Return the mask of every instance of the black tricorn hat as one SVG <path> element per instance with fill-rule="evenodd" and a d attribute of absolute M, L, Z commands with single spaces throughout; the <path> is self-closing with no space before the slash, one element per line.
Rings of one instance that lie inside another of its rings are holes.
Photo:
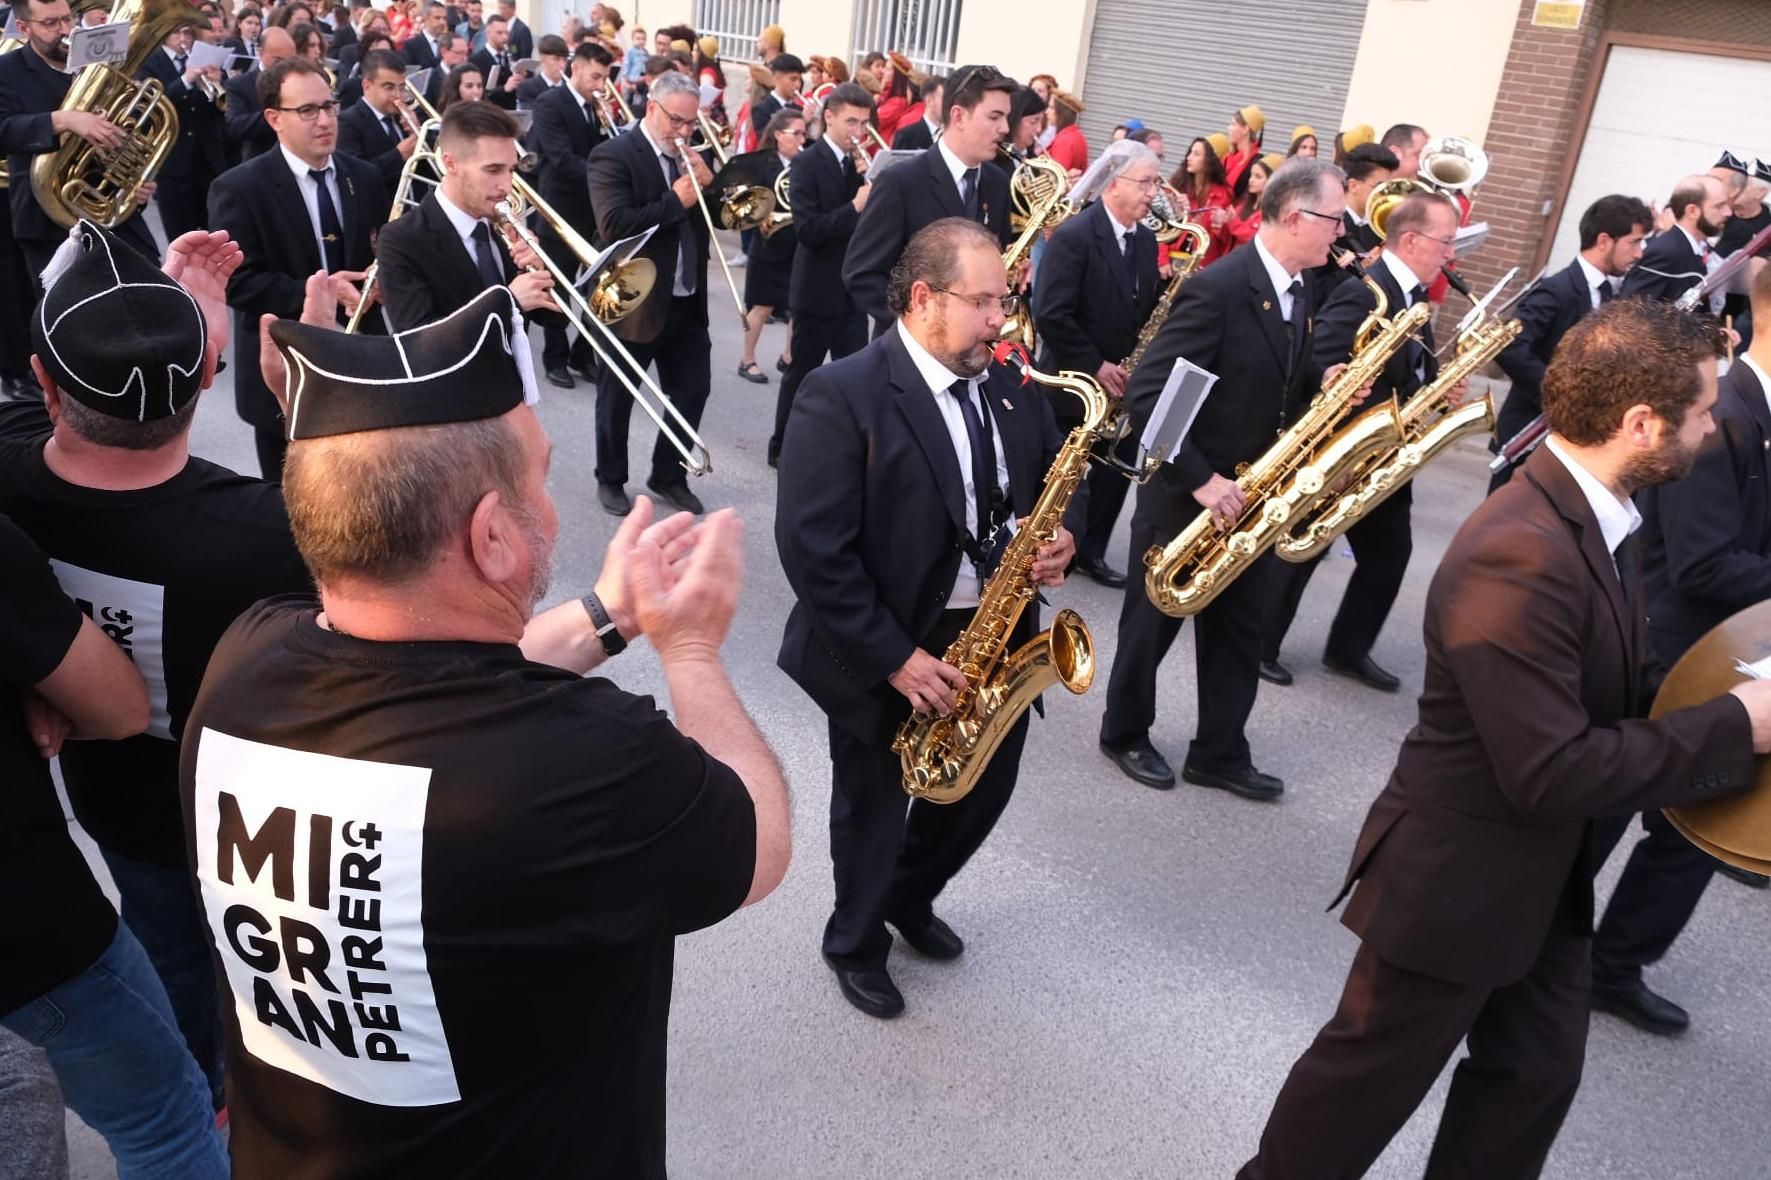
<path fill-rule="evenodd" d="M 192 295 L 151 261 L 95 223 L 81 219 L 42 273 L 45 294 L 31 318 L 32 347 L 62 394 L 111 417 L 142 422 L 170 417 L 188 404 L 202 388 L 207 330 L 201 309 Z"/>
<path fill-rule="evenodd" d="M 1755 159 L 1749 175 L 1754 179 L 1771 183 L 1771 165 L 1767 165 L 1763 160 Z"/>
<path fill-rule="evenodd" d="M 1744 174 L 1749 174 L 1749 168 L 1745 162 L 1733 155 L 1733 153 L 1725 150 L 1713 167 L 1726 169 Z"/>
<path fill-rule="evenodd" d="M 445 319 L 388 337 L 353 335 L 285 320 L 272 325 L 270 332 L 286 363 L 286 400 L 289 438 L 299 440 L 381 429 L 466 422 L 494 417 L 538 400 L 530 350 L 520 314 L 509 287 L 491 287 Z"/>

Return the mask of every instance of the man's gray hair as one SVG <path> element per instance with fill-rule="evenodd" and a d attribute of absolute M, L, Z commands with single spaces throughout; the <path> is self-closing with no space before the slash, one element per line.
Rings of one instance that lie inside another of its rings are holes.
<path fill-rule="evenodd" d="M 698 104 L 700 99 L 700 86 L 687 75 L 674 70 L 655 77 L 650 84 L 649 99 L 656 101 L 661 100 L 674 94 L 689 94 L 695 96 Z"/>
<path fill-rule="evenodd" d="M 1123 139 L 1109 145 L 1076 183 L 1069 197 L 1079 203 L 1098 198 L 1111 182 L 1136 166 L 1145 165 L 1160 171 L 1161 163 L 1153 150 L 1144 143 Z"/>
<path fill-rule="evenodd" d="M 1295 210 L 1311 207 L 1318 201 L 1325 176 L 1344 189 L 1346 177 L 1342 170 L 1327 160 L 1300 156 L 1288 159 L 1269 178 L 1261 196 L 1260 209 L 1264 224 L 1273 225 Z"/>

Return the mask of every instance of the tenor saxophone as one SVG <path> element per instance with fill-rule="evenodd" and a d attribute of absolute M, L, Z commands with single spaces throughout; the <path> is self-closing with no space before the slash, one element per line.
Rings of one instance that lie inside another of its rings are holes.
<path fill-rule="evenodd" d="M 1195 223 L 1178 221 L 1179 230 L 1166 239 L 1158 237 L 1165 245 L 1184 236 L 1193 238 L 1194 248 L 1188 252 L 1181 252 L 1170 256 L 1179 258 L 1174 267 L 1174 273 L 1140 331 L 1133 350 L 1120 364 L 1128 380 L 1168 316 L 1183 284 L 1196 272 L 1209 244 L 1209 232 Z"/>
<path fill-rule="evenodd" d="M 1454 358 L 1399 413 L 1403 437 L 1395 446 L 1368 455 L 1351 469 L 1352 481 L 1343 492 L 1278 540 L 1274 549 L 1281 559 L 1296 563 L 1307 562 L 1326 550 L 1341 534 L 1415 477 L 1426 464 L 1463 436 L 1493 430 L 1495 409 L 1489 396 L 1459 405 L 1449 401 L 1450 391 L 1500 353 L 1523 329 L 1518 319 L 1502 321 L 1485 319 L 1459 334 Z M 1330 474 L 1331 484 L 1344 482 L 1340 472 Z"/>
<path fill-rule="evenodd" d="M 1024 610 L 1038 593 L 1029 576 L 1039 548 L 1055 538 L 1066 510 L 1085 473 L 1096 441 L 1116 436 L 1123 406 L 1090 377 L 1072 370 L 1053 375 L 1034 372 L 1017 350 L 998 346 L 998 360 L 1012 356 L 1030 380 L 1075 394 L 1084 404 L 1084 422 L 1071 431 L 1048 472 L 1038 502 L 1005 548 L 998 566 L 984 584 L 975 616 L 942 656 L 965 675 L 966 686 L 957 692 L 955 710 L 944 716 L 914 713 L 899 726 L 891 748 L 901 756 L 904 788 L 912 796 L 935 803 L 953 803 L 969 793 L 1010 729 L 1037 697 L 1055 683 L 1078 695 L 1088 690 L 1095 672 L 1094 645 L 1089 627 L 1074 610 L 1059 610 L 1049 628 L 1010 653 L 1005 649 Z"/>
<path fill-rule="evenodd" d="M 1401 427 L 1394 399 L 1385 406 L 1361 415 L 1345 430 L 1336 431 L 1354 405 L 1353 396 L 1373 382 L 1387 362 L 1428 319 L 1431 305 L 1418 303 L 1393 320 L 1384 319 L 1388 301 L 1375 283 L 1365 278 L 1377 301 L 1358 334 L 1361 343 L 1345 370 L 1315 396 L 1305 414 L 1236 478 L 1246 506 L 1227 530 L 1218 530 L 1209 511 L 1204 511 L 1164 546 L 1152 546 L 1145 555 L 1147 596 L 1166 615 L 1185 617 L 1201 610 L 1256 561 L 1301 516 L 1313 510 L 1329 491 L 1331 474 L 1400 441 Z"/>

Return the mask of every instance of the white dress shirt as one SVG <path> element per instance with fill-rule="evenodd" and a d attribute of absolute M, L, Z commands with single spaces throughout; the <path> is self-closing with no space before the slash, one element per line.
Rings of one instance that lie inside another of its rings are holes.
<path fill-rule="evenodd" d="M 321 225 L 317 182 L 309 176 L 310 165 L 280 143 L 279 149 L 295 178 L 307 212 L 320 266 L 326 266 L 326 253 Z M 337 174 L 332 158 L 328 157 L 325 166 L 327 188 L 342 227 L 344 215 Z"/>
<path fill-rule="evenodd" d="M 1545 445 L 1568 470 L 1585 496 L 1599 525 L 1604 543 L 1614 562 L 1617 547 L 1642 524 L 1642 517 L 1631 500 L 1617 496 L 1563 448 L 1554 437 L 1546 437 Z"/>
<path fill-rule="evenodd" d="M 1113 215 L 1104 202 L 1102 202 L 1102 210 L 1111 226 L 1122 257 L 1127 253 L 1128 245 L 1125 239 L 1126 234 L 1134 232 L 1135 227 L 1121 224 Z"/>
<path fill-rule="evenodd" d="M 1282 317 L 1287 321 L 1291 320 L 1293 300 L 1290 285 L 1301 277 L 1301 272 L 1295 273 L 1287 272 L 1266 247 L 1258 233 L 1254 239 L 1254 247 L 1274 289 Z"/>
<path fill-rule="evenodd" d="M 917 371 L 930 390 L 953 445 L 963 484 L 967 530 L 975 537 L 978 531 L 976 487 L 973 477 L 971 443 L 959 402 L 948 390 L 959 377 L 926 351 L 900 321 L 896 328 Z M 981 392 L 982 378 L 970 378 L 969 383 L 973 401 L 990 425 L 990 435 L 994 445 L 998 486 L 1006 492 L 1010 483 L 1000 428 L 995 425 L 988 402 Z M 968 556 L 962 557 L 946 609 L 974 607 L 979 603 L 980 583 L 974 566 Z"/>
<path fill-rule="evenodd" d="M 1735 363 L 1742 364 L 1747 367 L 1758 381 L 1763 395 L 1766 399 L 1768 408 L 1771 408 L 1771 377 L 1760 364 L 1747 353 L 1737 353 Z"/>
<path fill-rule="evenodd" d="M 1587 285 L 1592 309 L 1596 310 L 1602 305 L 1601 289 L 1609 285 L 1610 279 L 1583 256 L 1576 255 Z"/>
<path fill-rule="evenodd" d="M 1392 314 L 1400 310 L 1405 310 L 1414 305 L 1416 288 L 1424 285 L 1421 280 L 1405 262 L 1389 250 L 1380 251 L 1380 260 L 1388 269 L 1403 293 L 1403 305 L 1401 309 L 1392 309 Z M 1414 371 L 1417 380 L 1425 384 L 1425 359 L 1426 353 L 1423 347 Z"/>
<path fill-rule="evenodd" d="M 691 166 L 688 161 L 670 155 L 663 151 L 651 134 L 649 125 L 643 118 L 639 124 L 641 131 L 650 147 L 668 188 L 673 184 L 670 169 L 670 161 L 674 159 L 680 172 L 686 173 Z M 689 272 L 688 266 L 684 263 L 679 249 L 679 260 L 673 280 L 672 291 L 673 296 L 684 297 L 694 294 L 693 276 Z M 693 225 L 679 229 L 679 233 L 694 233 Z"/>
<path fill-rule="evenodd" d="M 956 190 L 964 197 L 964 176 L 971 166 L 967 165 L 954 154 L 944 139 L 936 143 L 935 148 L 945 163 L 953 178 Z M 981 192 L 982 168 L 978 166 L 978 185 Z"/>
<path fill-rule="evenodd" d="M 478 258 L 474 234 L 477 226 L 483 222 L 487 224 L 494 238 L 500 237 L 489 221 L 473 217 L 453 203 L 439 185 L 434 190 L 438 205 L 461 240 L 470 260 L 474 260 L 476 267 Z M 503 260 L 498 254 L 498 247 L 494 244 L 494 256 L 503 271 Z"/>

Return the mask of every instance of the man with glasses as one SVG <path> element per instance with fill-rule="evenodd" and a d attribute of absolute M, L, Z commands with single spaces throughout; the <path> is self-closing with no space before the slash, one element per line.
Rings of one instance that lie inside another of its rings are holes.
<path fill-rule="evenodd" d="M 76 25 L 67 0 L 20 0 L 13 12 L 27 39 L 21 50 L 0 56 L 0 150 L 8 157 L 13 230 L 39 296 L 41 273 L 58 246 L 67 239 L 67 230 L 52 219 L 39 203 L 29 179 L 31 166 L 39 155 L 56 151 L 65 135 L 74 135 L 101 149 L 115 149 L 125 142 L 130 132 L 95 113 L 59 109 L 73 82 L 67 71 L 68 37 Z M 156 261 L 160 252 L 140 212 L 156 187 L 150 181 L 137 192 L 137 209 L 112 231 L 127 244 Z"/>
<path fill-rule="evenodd" d="M 338 152 L 372 164 L 376 167 L 390 193 L 397 187 L 400 173 L 418 144 L 404 120 L 403 109 L 406 98 L 405 64 L 391 49 L 370 50 L 363 60 L 362 98 L 339 115 L 337 128 Z"/>
<path fill-rule="evenodd" d="M 692 426 L 698 426 L 710 387 L 707 275 L 710 239 L 706 219 L 697 208 L 697 187 L 712 183 L 712 173 L 699 153 L 682 149 L 695 135 L 700 89 L 687 75 L 666 73 L 653 80 L 640 128 L 600 144 L 588 158 L 588 181 L 601 247 L 656 227 L 640 256 L 653 260 L 658 278 L 650 297 L 612 328 L 641 368 L 656 363 L 659 384 Z M 633 400 L 610 364 L 599 372 L 596 412 L 596 471 L 599 502 L 610 514 L 625 515 L 633 505 L 624 487 L 628 478 L 628 436 Z M 647 487 L 675 508 L 700 514 L 704 506 L 687 484 L 680 457 L 661 432 L 654 445 Z"/>
<path fill-rule="evenodd" d="M 1146 550 L 1166 543 L 1206 509 L 1220 528 L 1233 526 L 1247 505 L 1235 478 L 1240 466 L 1257 459 L 1318 391 L 1325 377 L 1310 348 L 1313 304 L 1306 270 L 1323 264 L 1342 224 L 1345 200 L 1342 171 L 1325 161 L 1298 156 L 1273 173 L 1261 198 L 1262 227 L 1251 244 L 1190 278 L 1126 388 L 1125 399 L 1139 427 L 1153 408 L 1177 357 L 1219 376 L 1179 453 L 1139 490 L 1131 531 L 1129 566 L 1137 569 Z M 1260 634 L 1273 554 L 1267 553 L 1196 616 L 1198 727 L 1182 770 L 1185 781 L 1255 800 L 1275 800 L 1284 791 L 1281 779 L 1255 769 L 1245 731 L 1259 686 Z M 1138 577 L 1127 586 L 1100 736 L 1101 749 L 1130 778 L 1154 789 L 1173 789 L 1175 774 L 1149 737 L 1156 715 L 1157 668 L 1179 632 L 1181 620 L 1156 610 Z"/>
<path fill-rule="evenodd" d="M 1376 663 L 1370 653 L 1400 589 L 1412 551 L 1411 520 L 1412 484 L 1406 484 L 1357 520 L 1345 535 L 1357 562 L 1327 637 L 1322 660 L 1327 671 L 1391 694 L 1400 688 L 1400 679 Z M 1454 257 L 1458 210 L 1447 197 L 1433 193 L 1418 193 L 1403 200 L 1389 217 L 1386 239 L 1375 263 L 1365 272 L 1383 292 L 1392 318 L 1427 297 L 1428 286 Z M 1371 290 L 1363 281 L 1340 283 L 1317 315 L 1312 343 L 1317 364 L 1324 368 L 1349 361 L 1355 352 L 1358 329 L 1376 304 Z M 1294 676 L 1278 659 L 1285 636 L 1320 557 L 1307 563 L 1283 563 L 1275 573 L 1262 636 L 1261 678 L 1279 686 L 1290 685 Z M 1439 368 L 1431 322 L 1391 358 L 1373 387 L 1377 406 L 1393 397 L 1403 403 L 1436 378 Z"/>
<path fill-rule="evenodd" d="M 843 277 L 859 306 L 875 323 L 875 336 L 891 327 L 892 318 L 885 303 L 889 274 L 908 241 L 923 227 L 945 217 L 961 216 L 978 222 L 995 233 L 1004 248 L 1013 238 L 1009 220 L 1009 184 L 1004 172 L 984 165 L 994 157 L 1009 128 L 1009 112 L 1018 83 L 989 66 L 963 66 L 951 74 L 943 91 L 946 108 L 943 134 L 934 147 L 917 160 L 906 162 L 884 172 L 872 182 L 873 192 L 855 228 L 843 266 Z"/>
<path fill-rule="evenodd" d="M 1123 395 L 1127 378 L 1122 362 L 1129 356 L 1161 292 L 1155 236 L 1143 223 L 1161 178 L 1160 162 L 1148 146 L 1127 140 L 1110 144 L 1084 180 L 1097 199 L 1080 215 L 1065 222 L 1049 239 L 1032 308 L 1041 343 L 1041 368 L 1049 373 L 1070 370 L 1092 375 L 1113 396 Z M 1112 589 L 1124 586 L 1126 577 L 1106 562 L 1107 546 L 1129 484 L 1122 474 L 1098 464 L 1089 473 L 1089 517 L 1078 547 L 1075 570 Z M 1072 428 L 1081 421 L 1082 407 L 1072 395 L 1059 392 L 1052 400 L 1061 427 Z"/>
<path fill-rule="evenodd" d="M 260 75 L 260 93 L 265 119 L 277 134 L 278 146 L 223 174 L 209 192 L 210 228 L 227 231 L 244 252 L 244 260 L 228 284 L 228 302 L 236 314 L 233 369 L 237 413 L 254 429 L 261 471 L 266 479 L 279 480 L 287 443 L 281 413 L 259 370 L 258 322 L 263 314 L 295 319 L 301 313 L 306 278 L 325 270 L 342 315 L 354 311 L 362 295 L 359 285 L 373 257 L 372 237 L 387 219 L 390 195 L 374 166 L 336 151 L 339 116 L 324 70 L 299 55 L 280 62 Z M 379 317 L 369 316 L 364 323 L 373 330 Z"/>
<path fill-rule="evenodd" d="M 992 345 L 1018 302 L 1009 292 L 996 235 L 969 219 L 950 216 L 913 235 L 894 268 L 887 298 L 898 323 L 859 352 L 815 370 L 801 387 L 781 453 L 775 532 L 780 561 L 798 600 L 788 619 L 778 663 L 827 714 L 833 770 L 830 835 L 836 898 L 822 946 L 845 1000 L 876 1019 L 897 1016 L 905 1004 L 886 967 L 892 941 L 888 923 L 925 959 L 953 960 L 965 943 L 933 910 L 934 901 L 987 837 L 1013 792 L 1027 730 L 1024 716 L 1011 728 L 970 793 L 950 805 L 908 800 L 891 738 L 911 712 L 948 713 L 966 679 L 939 657 L 969 623 L 1013 524 L 1031 511 L 1062 440 L 1047 398 L 1015 374 L 991 367 Z M 1030 576 L 1037 585 L 1059 586 L 1075 549 L 1070 530 L 1040 548 Z M 1038 630 L 1037 607 L 1023 613 L 1011 647 Z M 1071 502 L 1071 523 L 1085 513 L 1086 492 Z"/>

